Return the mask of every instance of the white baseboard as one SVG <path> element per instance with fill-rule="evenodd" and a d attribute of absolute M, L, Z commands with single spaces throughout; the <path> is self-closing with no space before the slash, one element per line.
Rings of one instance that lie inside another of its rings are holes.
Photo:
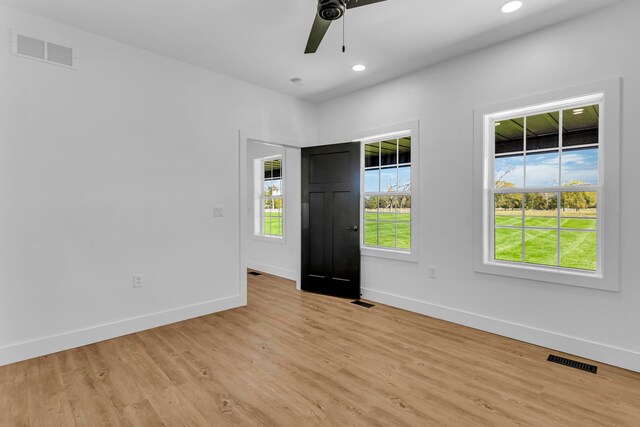
<path fill-rule="evenodd" d="M 173 323 L 230 309 L 238 307 L 243 305 L 241 296 L 232 296 L 168 310 L 126 319 L 46 337 L 0 347 L 0 366 L 66 350 L 114 338 Z"/>
<path fill-rule="evenodd" d="M 291 280 L 295 282 L 298 289 L 300 289 L 299 284 L 298 272 L 294 271 L 280 268 L 252 261 L 247 261 L 246 264 L 247 268 L 248 268 L 276 276 Z"/>
<path fill-rule="evenodd" d="M 630 370 L 640 372 L 640 353 L 628 350 L 557 333 L 497 319 L 401 296 L 365 288 L 362 289 L 363 298 L 369 300 L 436 318 L 518 340 L 608 364 Z"/>

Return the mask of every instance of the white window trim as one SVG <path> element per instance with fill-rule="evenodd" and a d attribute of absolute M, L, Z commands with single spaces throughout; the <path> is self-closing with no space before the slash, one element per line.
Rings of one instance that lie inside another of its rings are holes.
<path fill-rule="evenodd" d="M 260 241 L 279 244 L 286 244 L 286 210 L 287 206 L 286 199 L 286 183 L 285 185 L 286 175 L 285 173 L 286 165 L 285 153 L 259 158 L 254 160 L 254 228 L 253 239 Z M 264 179 L 264 165 L 265 161 L 273 160 L 281 158 L 282 162 L 281 174 L 282 180 L 281 192 L 283 201 L 282 220 L 282 236 L 268 235 L 262 234 L 263 197 Z"/>
<path fill-rule="evenodd" d="M 619 194 L 620 178 L 619 174 L 620 156 L 620 98 L 621 78 L 614 78 L 601 81 L 477 108 L 474 112 L 474 229 L 473 237 L 474 270 L 478 272 L 609 291 L 619 291 Z M 566 101 L 575 99 L 577 104 L 585 103 L 599 94 L 602 96 L 599 156 L 600 164 L 600 184 L 598 204 L 598 270 L 594 273 L 556 267 L 546 267 L 518 264 L 510 264 L 492 260 L 491 236 L 492 224 L 492 214 L 489 209 L 493 175 L 492 166 L 493 142 L 490 135 L 494 132 L 489 125 L 503 117 L 513 116 L 522 111 L 531 114 L 537 112 L 530 106 L 537 106 L 539 111 L 549 111 L 555 104 L 564 106 Z"/>
<path fill-rule="evenodd" d="M 419 262 L 419 242 L 420 238 L 419 227 L 420 220 L 419 199 L 419 178 L 420 144 L 419 121 L 415 120 L 376 128 L 349 133 L 349 140 L 361 142 L 362 146 L 360 160 L 361 193 L 360 202 L 360 239 L 361 255 L 410 262 Z M 411 251 L 369 247 L 364 245 L 363 206 L 364 181 L 363 177 L 364 165 L 364 144 L 387 137 L 411 136 Z"/>

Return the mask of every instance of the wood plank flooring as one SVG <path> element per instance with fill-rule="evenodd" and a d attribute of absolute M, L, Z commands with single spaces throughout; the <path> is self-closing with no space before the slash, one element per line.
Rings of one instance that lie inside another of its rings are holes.
<path fill-rule="evenodd" d="M 298 292 L 292 282 L 265 275 L 249 277 L 249 306 L 223 312 L 0 368 L 0 426 L 153 426 L 268 425 L 291 426 L 324 425 L 500 426 L 505 425 L 558 426 L 640 426 L 640 374 L 600 364 L 596 375 L 546 362 L 547 349 L 381 305 L 366 309 L 340 299 Z"/>

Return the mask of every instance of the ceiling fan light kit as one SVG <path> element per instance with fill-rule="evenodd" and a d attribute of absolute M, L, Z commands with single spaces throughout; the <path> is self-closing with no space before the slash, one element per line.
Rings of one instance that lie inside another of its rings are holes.
<path fill-rule="evenodd" d="M 346 9 L 346 2 L 343 0 L 319 0 L 318 5 L 318 15 L 323 19 L 329 21 L 337 20 L 343 16 Z"/>
<path fill-rule="evenodd" d="M 318 6 L 305 51 L 305 54 L 315 53 L 323 39 L 332 21 L 337 20 L 344 17 L 346 10 L 387 0 L 318 0 Z"/>

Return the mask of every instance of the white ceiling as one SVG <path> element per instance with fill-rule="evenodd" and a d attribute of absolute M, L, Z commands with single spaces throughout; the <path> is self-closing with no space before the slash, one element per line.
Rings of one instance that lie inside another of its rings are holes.
<path fill-rule="evenodd" d="M 518 12 L 507 15 L 500 12 L 500 6 L 507 0 L 391 0 L 350 10 L 346 17 L 347 54 L 341 53 L 342 26 L 340 20 L 333 23 L 317 53 L 313 55 L 303 55 L 309 31 L 316 12 L 316 0 L 0 0 L 1 4 L 48 18 L 62 23 L 301 98 L 321 101 L 398 76 L 489 45 L 515 37 L 614 3 L 620 0 L 525 0 L 525 6 Z M 363 73 L 352 72 L 351 65 L 362 62 L 369 68 Z M 301 77 L 305 83 L 294 85 L 288 80 L 293 77 Z"/>

